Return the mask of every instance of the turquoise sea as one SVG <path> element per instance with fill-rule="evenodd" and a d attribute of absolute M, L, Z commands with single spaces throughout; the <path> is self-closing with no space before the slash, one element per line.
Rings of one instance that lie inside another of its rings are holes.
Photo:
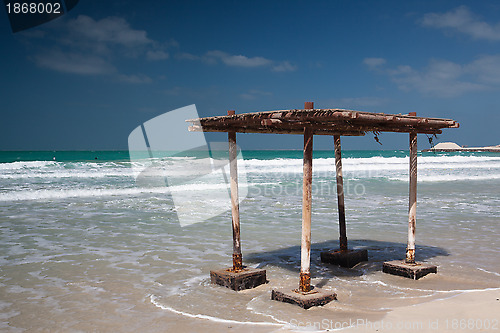
<path fill-rule="evenodd" d="M 181 154 L 131 160 L 127 151 L 24 151 L 20 152 L 0 152 L 0 330 L 12 332 L 34 331 L 165 332 L 229 331 L 236 329 L 253 332 L 293 329 L 296 322 L 342 321 L 361 318 L 377 320 L 396 307 L 450 297 L 471 290 L 500 288 L 500 271 L 498 234 L 500 219 L 500 153 L 418 153 L 417 260 L 438 265 L 438 272 L 416 281 L 381 273 L 383 261 L 405 258 L 408 200 L 408 151 L 343 151 L 348 240 L 351 248 L 368 248 L 370 260 L 350 269 L 321 264 L 318 253 L 338 247 L 338 231 L 334 156 L 332 151 L 315 151 L 313 164 L 312 267 L 312 284 L 338 293 L 338 300 L 322 307 L 306 310 L 270 299 L 271 288 L 287 286 L 295 288 L 298 283 L 300 260 L 302 181 L 302 151 L 243 151 L 239 161 L 242 252 L 245 265 L 267 269 L 268 284 L 238 293 L 210 284 L 209 271 L 231 265 L 232 241 L 230 205 L 227 196 L 227 165 L 215 163 L 201 156 Z M 214 173 L 203 173 L 207 164 Z"/>
<path fill-rule="evenodd" d="M 130 161 L 129 152 L 125 150 L 117 150 L 113 151 L 0 151 L 0 163 L 22 162 L 33 161 L 51 161 L 55 160 L 60 162 L 103 161 Z M 244 159 L 257 159 L 261 160 L 282 159 L 302 159 L 302 150 L 244 150 Z M 344 158 L 350 158 L 391 157 L 403 157 L 407 156 L 408 152 L 404 150 L 353 150 L 342 152 Z M 499 154 L 484 152 L 479 153 L 461 152 L 451 153 L 435 152 L 427 152 L 423 153 L 419 153 L 419 156 L 489 156 L 494 157 Z M 332 151 L 324 150 L 314 152 L 314 158 L 327 158 L 332 157 Z M 144 153 L 145 159 L 148 153 Z M 168 152 L 164 155 L 170 155 Z"/>

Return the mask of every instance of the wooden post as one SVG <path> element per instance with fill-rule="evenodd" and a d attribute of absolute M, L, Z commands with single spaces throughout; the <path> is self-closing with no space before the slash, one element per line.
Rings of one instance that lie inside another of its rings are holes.
<path fill-rule="evenodd" d="M 229 152 L 230 172 L 231 211 L 232 215 L 233 247 L 233 268 L 210 271 L 211 283 L 220 285 L 236 291 L 253 288 L 263 284 L 267 283 L 266 274 L 266 270 L 262 269 L 248 268 L 243 269 L 240 236 L 240 226 L 239 207 L 238 188 L 237 165 L 237 156 L 236 131 L 228 131 Z M 226 113 L 229 115 L 235 115 L 235 111 L 231 110 Z"/>
<path fill-rule="evenodd" d="M 337 197 L 338 201 L 339 227 L 339 231 L 340 237 L 339 236 L 340 250 L 343 251 L 348 251 L 348 246 L 346 232 L 345 207 L 344 202 L 343 179 L 342 169 L 341 152 L 341 144 L 340 135 L 334 135 L 335 162 L 336 166 Z"/>
<path fill-rule="evenodd" d="M 310 259 L 311 237 L 311 215 L 312 193 L 312 167 L 313 145 L 313 133 L 311 127 L 304 127 L 303 172 L 303 191 L 302 214 L 302 227 L 301 250 L 301 261 L 300 278 L 299 291 L 304 292 L 308 292 L 312 289 L 310 283 L 311 278 L 310 271 Z M 305 104 L 305 108 L 313 109 L 313 103 L 309 102 Z"/>
<path fill-rule="evenodd" d="M 232 218 L 233 244 L 233 271 L 238 271 L 242 270 L 242 259 L 240 237 L 240 226 L 239 207 L 238 188 L 237 165 L 237 157 L 236 134 L 235 132 L 228 132 L 229 150 L 230 172 L 230 186 L 231 196 Z M 235 111 L 233 110 L 228 111 L 228 115 L 234 115 Z"/>
<path fill-rule="evenodd" d="M 409 175 L 409 209 L 408 232 L 408 243 L 406 253 L 406 262 L 411 264 L 415 263 L 415 239 L 416 217 L 417 191 L 417 132 L 411 132 L 409 137 L 410 137 Z"/>

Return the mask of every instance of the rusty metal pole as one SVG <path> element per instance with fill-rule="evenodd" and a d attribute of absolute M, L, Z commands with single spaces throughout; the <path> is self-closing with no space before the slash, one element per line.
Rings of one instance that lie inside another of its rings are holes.
<path fill-rule="evenodd" d="M 415 239 L 416 217 L 417 193 L 417 132 L 411 132 L 409 137 L 410 137 L 409 175 L 409 209 L 408 232 L 408 243 L 406 253 L 406 258 L 405 262 L 411 264 L 415 263 Z"/>
<path fill-rule="evenodd" d="M 344 203 L 343 177 L 342 171 L 341 150 L 341 144 L 340 135 L 334 135 L 335 162 L 336 166 L 337 197 L 338 201 L 339 227 L 339 231 L 340 237 L 339 236 L 340 250 L 343 251 L 348 251 L 348 246 L 346 232 L 345 206 Z"/>
<path fill-rule="evenodd" d="M 302 214 L 302 226 L 301 249 L 301 260 L 300 279 L 299 290 L 302 292 L 309 292 L 311 289 L 310 259 L 311 237 L 311 221 L 312 187 L 312 166 L 313 144 L 313 133 L 311 127 L 304 127 L 304 134 L 303 165 L 303 191 Z M 305 102 L 305 109 L 313 109 L 313 103 L 309 102 Z"/>
<path fill-rule="evenodd" d="M 240 237 L 240 226 L 239 207 L 238 188 L 237 165 L 237 157 L 236 134 L 235 132 L 228 132 L 229 150 L 230 172 L 230 185 L 231 197 L 232 219 L 233 243 L 233 271 L 238 271 L 242 270 L 242 259 Z M 236 111 L 232 110 L 228 110 L 228 115 L 234 115 Z"/>

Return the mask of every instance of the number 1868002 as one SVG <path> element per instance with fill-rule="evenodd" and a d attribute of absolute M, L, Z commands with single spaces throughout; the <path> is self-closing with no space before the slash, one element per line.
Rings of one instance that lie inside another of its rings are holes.
<path fill-rule="evenodd" d="M 27 1 L 25 2 L 11 2 L 5 4 L 8 14 L 61 14 L 64 12 L 62 6 L 60 2 L 31 2 Z"/>

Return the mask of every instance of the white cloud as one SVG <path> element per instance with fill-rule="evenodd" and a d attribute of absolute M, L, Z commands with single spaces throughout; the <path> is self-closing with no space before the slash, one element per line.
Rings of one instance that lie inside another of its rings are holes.
<path fill-rule="evenodd" d="M 407 65 L 401 65 L 394 68 L 389 68 L 382 65 L 378 67 L 379 72 L 388 76 L 392 81 L 396 83 L 399 89 L 406 91 L 410 91 L 415 90 L 421 93 L 441 97 L 452 97 L 471 92 L 485 90 L 500 90 L 500 55 L 484 55 L 469 63 L 459 64 L 451 61 L 434 59 L 430 61 L 427 67 L 419 70 Z M 366 64 L 369 68 L 371 64 Z"/>
<path fill-rule="evenodd" d="M 277 64 L 272 67 L 272 70 L 276 72 L 284 72 L 295 71 L 297 68 L 297 66 L 292 64 L 288 61 L 284 61 L 282 62 Z"/>
<path fill-rule="evenodd" d="M 465 66 L 464 70 L 468 73 L 477 77 L 478 81 L 487 84 L 496 85 L 500 85 L 500 55 L 485 55 L 480 57 L 471 63 Z"/>
<path fill-rule="evenodd" d="M 37 64 L 42 67 L 61 72 L 84 75 L 99 75 L 112 73 L 116 70 L 113 65 L 101 57 L 90 55 L 85 55 L 78 53 L 55 51 L 40 53 L 34 57 Z"/>
<path fill-rule="evenodd" d="M 90 17 L 84 15 L 80 15 L 75 19 L 69 21 L 67 25 L 71 33 L 75 35 L 76 37 L 99 43 L 108 43 L 121 45 L 129 48 L 147 45 L 152 45 L 153 41 L 147 37 L 146 31 L 131 28 L 129 24 L 125 19 L 117 17 L 109 17 L 99 20 L 95 20 Z"/>
<path fill-rule="evenodd" d="M 385 64 L 386 62 L 387 61 L 383 58 L 365 58 L 363 61 L 363 63 L 369 67 L 371 69 L 375 69 Z"/>
<path fill-rule="evenodd" d="M 231 55 L 227 53 L 222 51 L 214 50 L 215 51 L 210 51 L 206 53 L 205 57 L 209 60 L 211 58 L 216 59 L 221 61 L 225 64 L 229 66 L 242 67 L 260 67 L 269 65 L 273 62 L 271 60 L 261 57 L 249 57 L 242 55 Z"/>
<path fill-rule="evenodd" d="M 484 39 L 496 41 L 500 39 L 500 23 L 492 24 L 482 21 L 465 6 L 461 6 L 444 14 L 434 13 L 429 13 L 424 16 L 421 22 L 424 26 L 436 28 L 455 30 L 459 32 L 470 36 L 476 39 Z"/>
<path fill-rule="evenodd" d="M 163 60 L 169 58 L 169 53 L 165 50 L 169 47 L 178 47 L 178 43 L 172 39 L 166 42 L 162 43 L 153 40 L 148 37 L 146 31 L 133 28 L 125 19 L 117 17 L 109 17 L 97 20 L 82 14 L 75 19 L 61 20 L 57 24 L 44 28 L 51 29 L 50 33 L 24 35 L 37 43 L 43 42 L 43 47 L 38 48 L 38 54 L 31 57 L 38 66 L 61 72 L 82 75 L 110 75 L 119 81 L 131 83 L 147 83 L 152 81 L 151 77 L 143 74 L 129 75 L 120 74 L 114 64 L 121 58 L 125 57 L 132 58 L 142 57 L 149 60 Z"/>
<path fill-rule="evenodd" d="M 149 76 L 141 74 L 135 75 L 125 75 L 123 74 L 118 76 L 118 79 L 123 82 L 135 84 L 141 84 L 150 83 L 153 81 Z"/>
<path fill-rule="evenodd" d="M 441 97 L 451 97 L 474 91 L 482 90 L 486 87 L 473 78 L 469 78 L 465 70 L 464 66 L 448 61 L 442 60 L 432 60 L 426 69 L 418 71 L 408 66 L 400 66 L 393 70 L 387 72 L 400 89 L 407 91 L 414 90 L 420 91 L 421 93 L 433 95 Z"/>
<path fill-rule="evenodd" d="M 180 60 L 189 60 L 193 61 L 197 60 L 201 60 L 201 57 L 194 55 L 190 53 L 185 52 L 181 52 L 176 54 L 175 53 L 175 58 L 179 59 Z"/>
<path fill-rule="evenodd" d="M 281 72 L 293 71 L 297 69 L 297 66 L 287 61 L 277 62 L 260 56 L 250 57 L 243 55 L 233 55 L 223 51 L 217 50 L 207 51 L 203 56 L 199 56 L 188 53 L 182 52 L 175 55 L 176 59 L 196 61 L 201 61 L 205 63 L 215 65 L 213 64 L 222 63 L 230 67 L 263 68 L 271 68 L 272 71 Z"/>
<path fill-rule="evenodd" d="M 147 51 L 146 56 L 148 60 L 164 60 L 169 58 L 169 53 L 161 50 L 149 50 L 151 51 Z"/>

